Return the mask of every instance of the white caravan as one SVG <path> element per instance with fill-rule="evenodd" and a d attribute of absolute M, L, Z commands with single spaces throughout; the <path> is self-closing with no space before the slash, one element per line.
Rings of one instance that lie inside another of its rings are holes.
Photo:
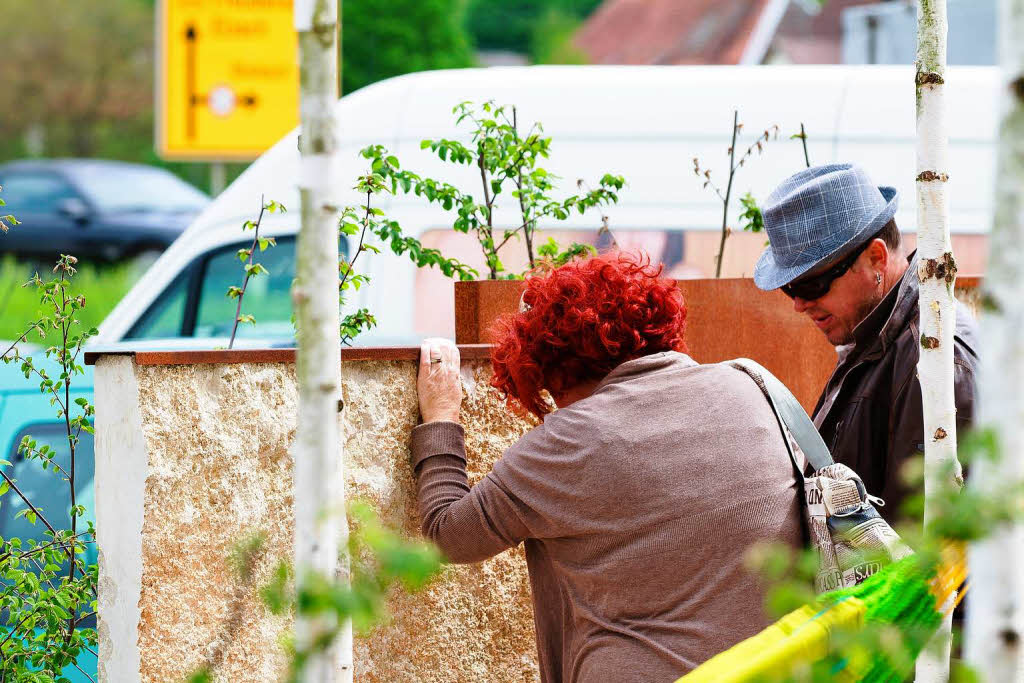
<path fill-rule="evenodd" d="M 738 109 L 743 126 L 738 153 L 769 126 L 779 125 L 779 136 L 741 167 L 735 179 L 729 225 L 736 226 L 740 196 L 749 190 L 761 201 L 778 181 L 805 166 L 801 143 L 789 137 L 805 124 L 811 163 L 846 161 L 863 164 L 878 183 L 895 185 L 902 195 L 897 224 L 911 234 L 915 226 L 915 132 L 913 68 L 898 66 L 783 66 L 721 67 L 546 66 L 437 71 L 407 75 L 375 84 L 341 99 L 336 108 L 341 140 L 341 202 L 357 206 L 363 199 L 349 188 L 368 167 L 358 150 L 375 142 L 387 146 L 409 170 L 446 180 L 478 195 L 480 178 L 470 168 L 443 164 L 419 146 L 424 138 L 467 138 L 467 129 L 455 127 L 452 107 L 463 100 L 517 105 L 520 122 L 540 121 L 553 140 L 550 159 L 541 164 L 562 178 L 556 197 L 575 192 L 578 177 L 593 184 L 605 171 L 623 175 L 628 181 L 618 204 L 604 210 L 620 245 L 643 247 L 670 265 L 670 273 L 682 277 L 711 275 L 722 217 L 721 201 L 693 173 L 693 158 L 712 171 L 712 180 L 725 187 L 733 110 Z M 279 246 L 259 255 L 271 273 L 250 283 L 245 310 L 256 315 L 256 326 L 243 326 L 241 345 L 291 343 L 289 292 L 299 214 L 296 131 L 271 148 L 219 196 L 160 258 L 101 325 L 96 345 L 136 341 L 147 346 L 222 346 L 234 316 L 234 303 L 223 294 L 243 273 L 234 252 L 252 239 L 240 226 L 258 212 L 261 196 L 282 202 L 290 211 L 266 217 L 262 233 L 279 237 Z M 952 67 L 947 78 L 951 225 L 962 273 L 981 272 L 992 211 L 997 74 L 993 67 Z M 352 307 L 367 307 L 377 316 L 378 328 L 358 339 L 359 344 L 408 344 L 424 334 L 453 335 L 451 284 L 435 271 L 417 271 L 409 260 L 386 251 L 362 256 L 359 266 L 373 281 L 352 297 Z M 381 207 L 410 234 L 479 266 L 481 259 L 472 237 L 451 232 L 452 216 L 414 196 L 382 197 Z M 727 244 L 724 276 L 750 275 L 764 236 L 734 233 Z M 565 240 L 594 241 L 602 212 L 593 211 L 564 223 L 540 226 Z M 514 202 L 507 197 L 497 210 L 502 224 L 517 225 Z M 514 254 L 505 260 L 522 264 Z M 506 249 L 523 249 L 513 241 Z"/>

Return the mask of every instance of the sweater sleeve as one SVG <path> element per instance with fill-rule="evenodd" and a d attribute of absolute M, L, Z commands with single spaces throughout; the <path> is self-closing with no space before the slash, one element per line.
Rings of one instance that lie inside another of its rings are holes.
<path fill-rule="evenodd" d="M 493 473 L 487 475 L 472 488 L 468 485 L 463 427 L 455 422 L 432 422 L 415 427 L 412 437 L 412 466 L 417 478 L 418 507 L 423 534 L 437 545 L 451 562 L 466 563 L 484 560 L 518 544 L 530 535 L 522 517 L 522 504 L 501 485 Z"/>

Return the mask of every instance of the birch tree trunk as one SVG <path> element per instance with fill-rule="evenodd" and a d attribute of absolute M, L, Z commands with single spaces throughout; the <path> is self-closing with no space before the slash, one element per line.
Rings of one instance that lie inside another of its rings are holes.
<path fill-rule="evenodd" d="M 982 494 L 991 493 L 993 501 L 1002 503 L 995 492 L 1024 479 L 1021 451 L 1024 440 L 1024 230 L 1024 44 L 1024 0 L 1000 0 L 1001 120 L 998 141 L 995 208 L 981 314 L 981 328 L 984 344 L 978 381 L 979 397 L 974 428 L 993 431 L 1001 457 L 994 463 L 981 458 L 972 464 L 969 486 Z M 1019 523 L 970 546 L 968 556 L 972 587 L 968 595 L 965 653 L 969 663 L 981 673 L 984 681 L 1024 681 L 1021 641 L 1024 626 L 1024 526 Z"/>
<path fill-rule="evenodd" d="M 338 96 L 338 0 L 296 0 L 294 6 L 300 64 L 301 160 L 298 180 L 301 204 L 301 227 L 297 248 L 296 279 L 292 293 L 296 316 L 297 338 L 296 372 L 299 391 L 297 430 L 293 453 L 295 516 L 294 560 L 298 582 L 310 571 L 348 581 L 348 562 L 339 562 L 339 549 L 347 546 L 348 527 L 345 515 L 343 454 L 339 437 L 339 416 L 341 385 L 337 203 L 335 196 L 340 184 L 337 169 L 338 140 L 334 112 Z M 309 659 L 302 679 L 307 683 L 329 683 L 337 680 L 352 681 L 351 624 L 346 624 L 341 637 L 326 654 Z M 325 618 L 305 618 L 298 614 L 295 627 L 296 647 L 303 650 L 337 623 Z"/>
<path fill-rule="evenodd" d="M 947 189 L 947 140 L 944 86 L 947 29 L 946 0 L 919 0 L 917 15 L 918 28 L 916 76 L 917 126 L 918 273 L 920 288 L 920 354 L 918 368 L 922 394 L 925 452 L 925 506 L 924 521 L 926 526 L 935 518 L 934 495 L 950 486 L 959 486 L 961 475 L 957 457 L 953 363 L 955 314 L 953 291 L 956 272 L 948 226 Z M 948 681 L 951 621 L 947 617 L 932 643 L 918 658 L 916 674 L 917 683 Z"/>

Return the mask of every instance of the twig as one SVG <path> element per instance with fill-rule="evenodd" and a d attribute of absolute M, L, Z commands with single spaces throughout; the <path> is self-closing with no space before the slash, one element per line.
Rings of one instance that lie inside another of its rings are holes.
<path fill-rule="evenodd" d="M 516 173 L 515 183 L 518 193 L 518 197 L 521 213 L 525 226 L 523 232 L 528 256 L 529 265 L 531 269 L 535 267 L 535 260 L 533 250 L 532 239 L 536 224 L 528 217 L 528 210 L 523 195 L 523 180 L 522 169 L 518 158 L 515 163 Z M 517 111 L 515 106 L 512 107 L 512 127 L 518 142 Z"/>
<path fill-rule="evenodd" d="M 26 616 L 22 618 L 20 622 L 14 627 L 0 643 L 0 653 L 3 647 L 17 631 L 20 626 L 32 616 L 33 612 L 29 612 Z"/>
<path fill-rule="evenodd" d="M 497 271 L 494 263 L 497 256 L 497 248 L 493 248 L 493 217 L 492 198 L 489 190 L 484 159 L 484 152 L 485 146 L 483 142 L 478 142 L 478 163 L 483 189 L 487 214 L 486 217 L 486 236 L 491 245 L 492 249 L 490 256 L 487 260 L 491 279 L 497 279 Z M 485 252 L 486 253 L 487 242 L 484 242 Z M 488 139 L 485 132 L 484 140 Z"/>
<path fill-rule="evenodd" d="M 801 131 L 799 136 L 802 142 L 803 151 L 805 158 L 805 163 L 807 168 L 810 168 L 811 164 L 809 158 L 807 146 L 807 137 L 804 126 L 803 122 L 800 123 Z"/>
<path fill-rule="evenodd" d="M 30 332 L 39 328 L 44 319 L 42 318 L 32 325 L 9 346 L 0 356 L 0 358 L 6 358 L 8 353 L 13 350 L 20 343 L 27 340 L 26 338 Z"/>
<path fill-rule="evenodd" d="M 42 460 L 47 464 L 43 466 L 47 468 L 51 465 L 57 467 L 61 473 L 70 479 L 70 474 L 57 462 L 51 459 L 46 459 L 46 456 L 41 454 L 40 449 L 33 449 L 27 449 L 29 454 L 33 454 L 39 455 Z"/>
<path fill-rule="evenodd" d="M 89 532 L 80 532 L 74 536 L 62 539 L 55 539 L 43 545 L 38 545 L 31 549 L 18 554 L 19 560 L 35 554 L 40 551 L 58 544 L 63 548 L 67 548 L 66 543 L 72 543 L 72 547 L 75 540 L 83 536 L 89 535 Z M 0 563 L 11 557 L 12 553 L 8 552 L 0 557 Z M 82 541 L 83 544 L 95 543 L 95 541 Z"/>
<path fill-rule="evenodd" d="M 347 281 L 357 260 L 364 250 L 365 235 L 372 215 L 371 206 L 372 189 L 367 189 L 366 209 L 358 245 L 356 252 L 351 261 L 348 262 L 348 267 L 339 284 L 339 291 L 342 291 L 344 285 Z"/>
<path fill-rule="evenodd" d="M 44 526 L 56 536 L 58 532 L 54 528 L 16 485 L 13 479 L 8 476 L 7 473 L 0 469 L 0 475 L 10 487 L 26 504 L 29 507 L 39 520 L 43 522 Z"/>
<path fill-rule="evenodd" d="M 95 683 L 95 679 L 81 668 L 76 662 L 72 662 L 74 667 L 86 677 L 90 682 Z"/>
<path fill-rule="evenodd" d="M 734 164 L 736 138 L 738 131 L 738 110 L 734 110 L 734 121 L 732 133 L 732 143 L 729 150 L 730 156 L 730 170 L 726 192 L 723 201 L 723 213 L 721 233 L 719 252 L 716 258 L 716 277 L 720 279 L 723 259 L 725 242 L 728 235 L 727 221 L 729 200 L 731 195 L 731 190 L 735 173 L 738 167 Z M 741 157 L 741 164 L 743 160 Z"/>
<path fill-rule="evenodd" d="M 259 230 L 266 208 L 264 195 L 261 195 L 261 208 L 255 226 L 255 231 L 253 243 L 249 251 L 249 257 L 246 266 L 246 274 L 241 291 L 238 297 L 235 318 L 229 343 L 228 349 L 232 349 L 238 326 L 243 299 L 251 273 L 248 267 L 252 265 L 259 238 Z"/>

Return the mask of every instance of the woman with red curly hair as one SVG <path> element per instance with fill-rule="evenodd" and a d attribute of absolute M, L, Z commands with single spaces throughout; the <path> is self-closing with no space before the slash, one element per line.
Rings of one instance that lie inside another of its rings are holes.
<path fill-rule="evenodd" d="M 757 578 L 744 567 L 745 552 L 757 541 L 801 544 L 801 527 L 796 478 L 774 414 L 757 385 L 741 371 L 724 364 L 700 365 L 686 355 L 683 337 L 686 309 L 678 288 L 643 259 L 618 253 L 571 263 L 527 280 L 520 312 L 500 320 L 492 354 L 494 387 L 544 421 L 504 453 L 485 478 L 470 489 L 466 479 L 458 348 L 446 340 L 427 340 L 422 347 L 418 389 L 423 423 L 413 432 L 412 451 L 423 531 L 452 562 L 478 562 L 524 542 L 531 582 L 542 681 L 555 682 L 673 681 L 713 655 L 760 631 L 768 623 Z"/>

